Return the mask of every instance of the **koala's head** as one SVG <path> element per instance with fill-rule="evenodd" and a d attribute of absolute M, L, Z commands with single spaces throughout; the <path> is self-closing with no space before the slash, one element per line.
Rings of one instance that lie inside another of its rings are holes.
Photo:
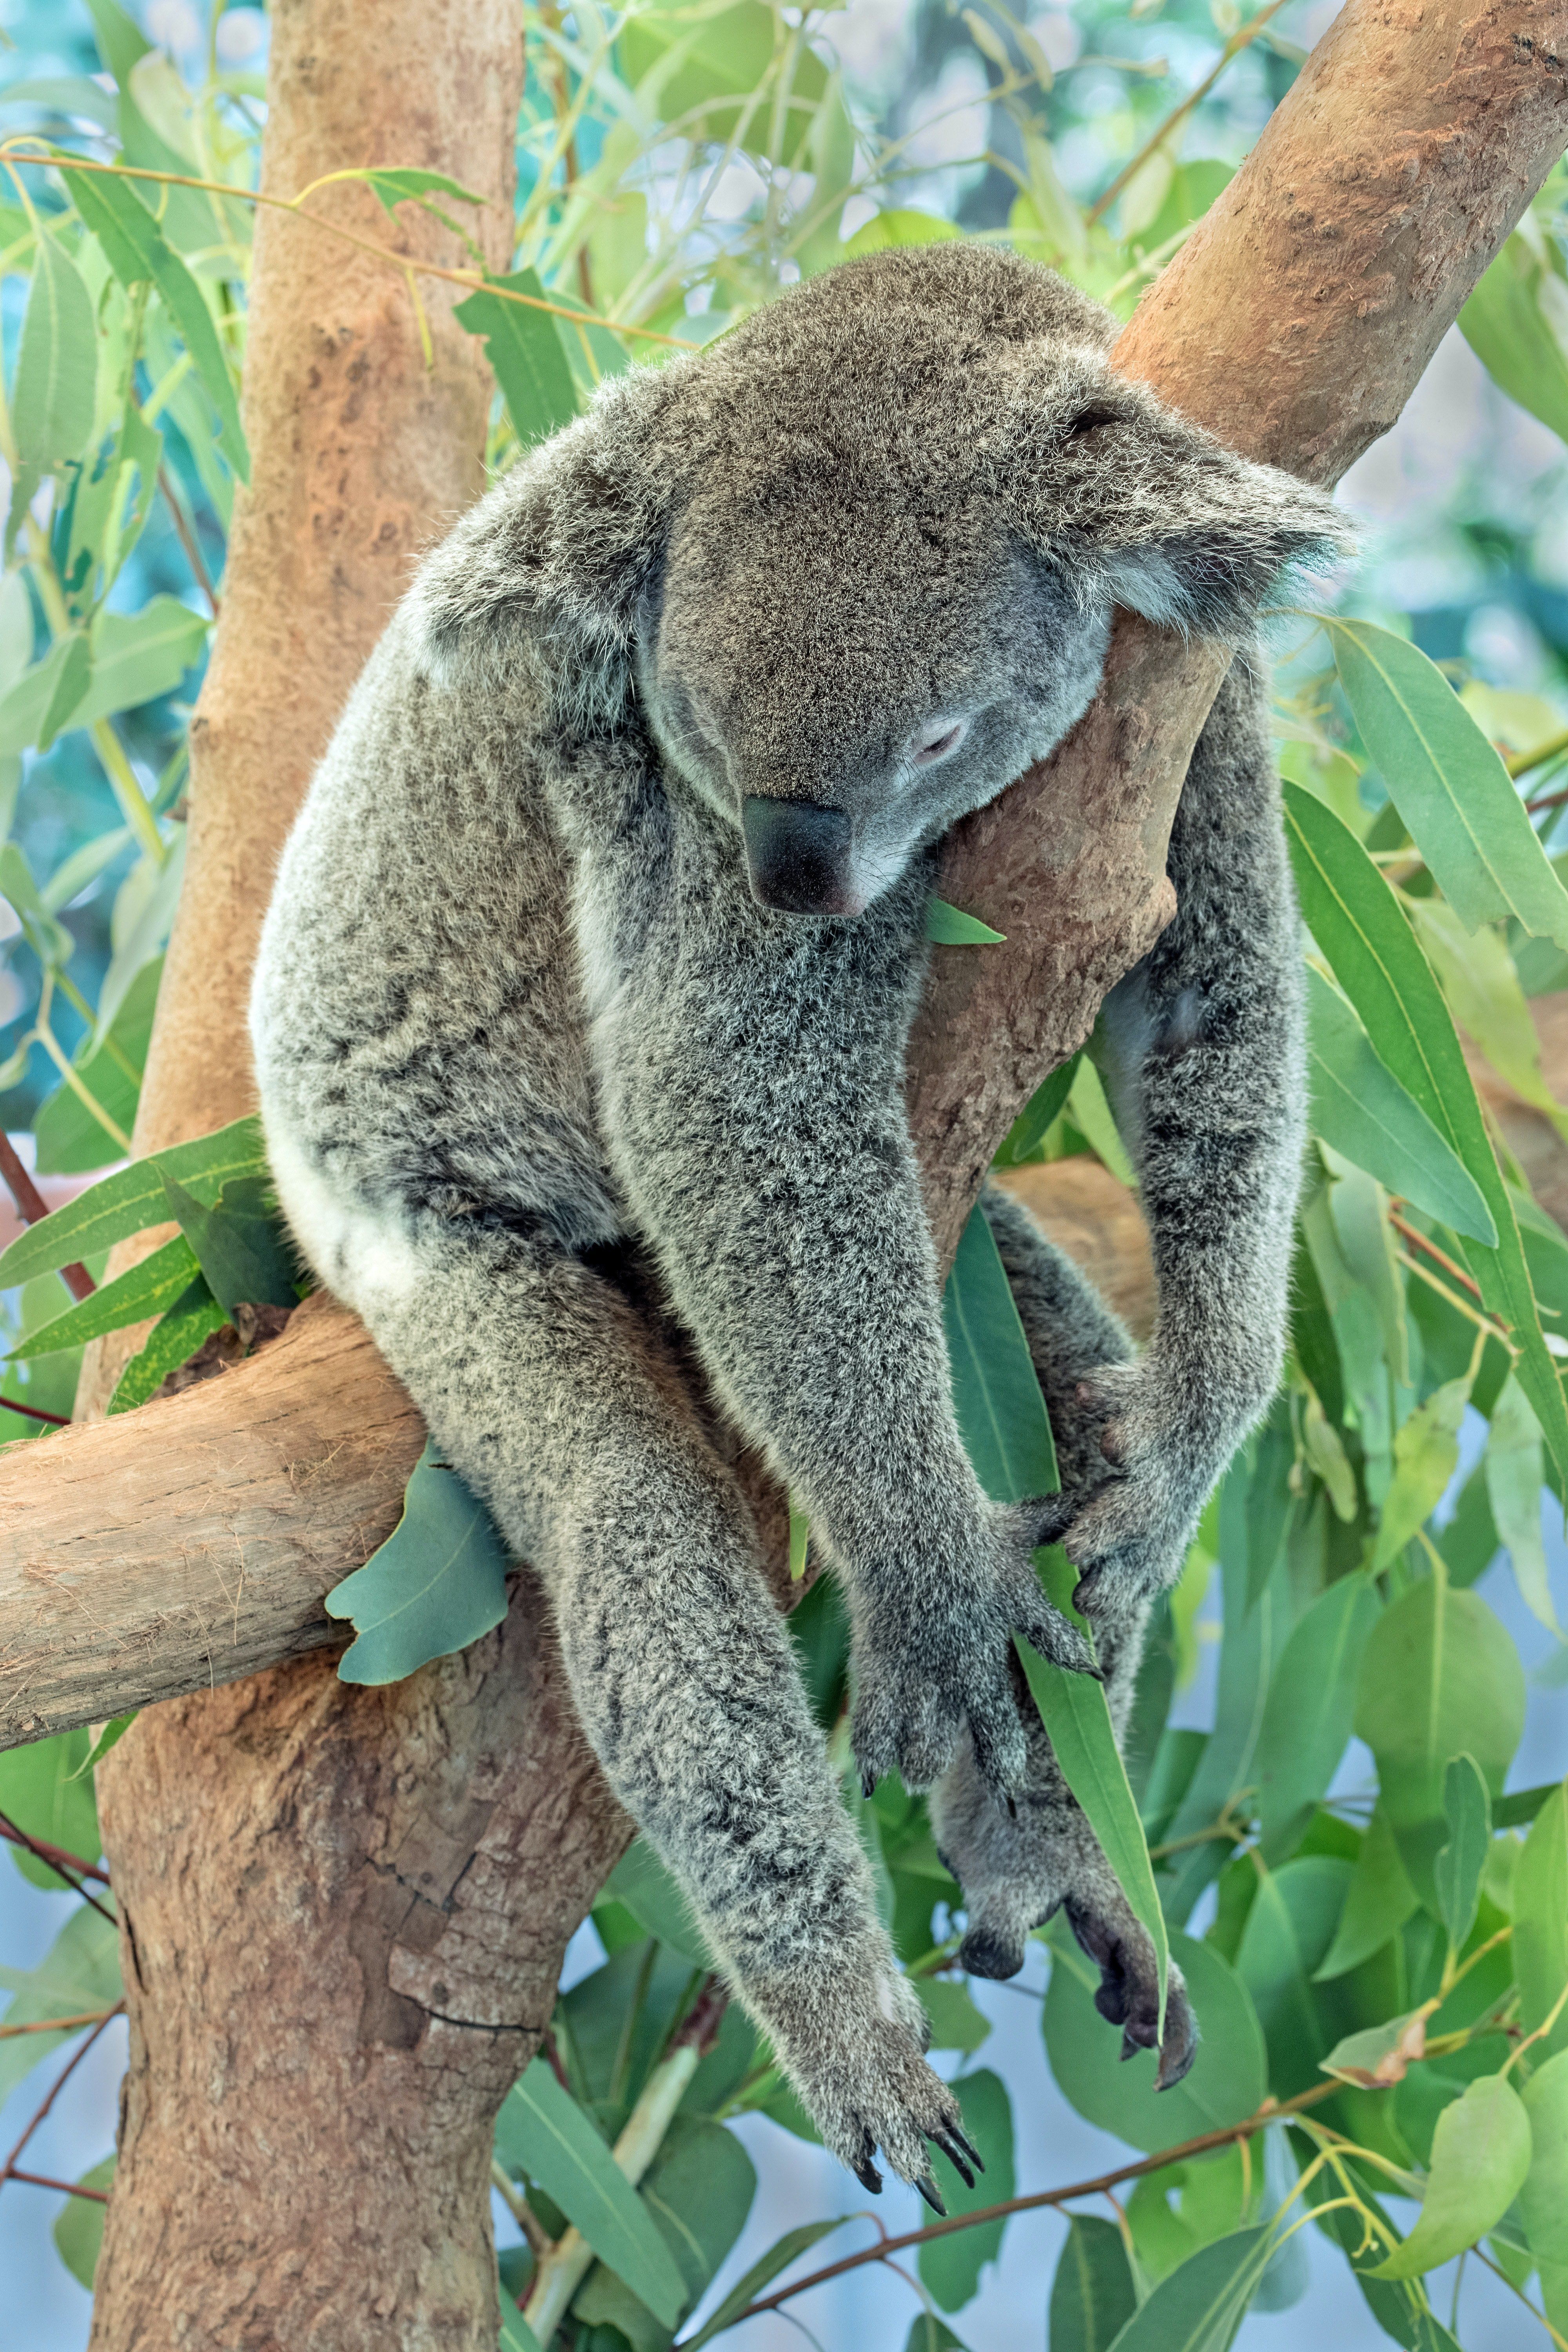
<path fill-rule="evenodd" d="M 1181 628 L 1238 640 L 1287 569 L 1317 566 L 1345 547 L 1343 520 L 1327 499 L 1283 474 L 1240 460 L 1106 363 L 1115 320 L 1048 271 L 984 247 L 957 242 L 868 257 L 809 281 L 693 359 L 616 380 L 591 412 L 506 482 L 433 560 L 423 583 L 427 642 L 447 668 L 504 677 L 522 635 L 543 664 L 563 727 L 589 732 L 626 726 L 637 703 L 674 789 L 692 790 L 732 824 L 759 901 L 799 915 L 857 915 L 960 815 L 984 803 L 1063 738 L 1094 695 L 1115 604 Z"/>

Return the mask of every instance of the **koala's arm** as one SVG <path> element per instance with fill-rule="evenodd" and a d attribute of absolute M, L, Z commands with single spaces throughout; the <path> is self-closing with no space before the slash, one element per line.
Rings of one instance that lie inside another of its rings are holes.
<path fill-rule="evenodd" d="M 730 840 L 707 845 L 689 816 L 693 840 L 712 849 L 695 876 L 674 874 L 615 1004 L 595 1025 L 604 1119 L 617 1177 L 725 1407 L 773 1465 L 844 1576 L 857 1637 L 856 1756 L 868 1779 L 897 1766 L 911 1785 L 928 1785 L 945 1766 L 966 1722 L 988 1780 L 1009 1785 L 1023 1769 L 1025 1751 L 1007 1676 L 1011 1633 L 1017 1629 L 1065 1664 L 1091 1665 L 1088 1646 L 1045 1599 L 1032 1570 L 1035 1515 L 986 1501 L 965 1455 L 952 1412 L 936 1266 L 903 1107 L 903 1043 L 920 980 L 925 876 L 907 877 L 857 924 L 796 919 L 753 907 Z"/>
<path fill-rule="evenodd" d="M 1139 1177 L 1159 1286 L 1158 1325 L 1142 1363 L 1106 1366 L 1088 1383 L 1082 1402 L 1100 1422 L 1104 1483 L 1064 1496 L 1058 1530 L 1083 1577 L 1079 1603 L 1093 1612 L 1111 1590 L 1148 1594 L 1174 1580 L 1208 1492 L 1273 1392 L 1280 1370 L 1307 1099 L 1300 927 L 1283 837 L 1268 723 L 1266 674 L 1237 658 L 1196 746 L 1173 827 L 1167 866 L 1179 900 L 1176 916 L 1153 950 L 1106 1000 L 1100 1034 L 1111 1100 Z"/>

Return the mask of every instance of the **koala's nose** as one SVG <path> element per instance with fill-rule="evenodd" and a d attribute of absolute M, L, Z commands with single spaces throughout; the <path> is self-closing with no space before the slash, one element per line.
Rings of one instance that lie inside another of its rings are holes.
<path fill-rule="evenodd" d="M 805 915 L 856 915 L 863 911 L 867 900 L 852 889 L 850 871 L 851 822 L 845 811 L 810 802 L 748 794 L 742 802 L 742 819 L 751 886 L 759 903 L 771 908 Z"/>

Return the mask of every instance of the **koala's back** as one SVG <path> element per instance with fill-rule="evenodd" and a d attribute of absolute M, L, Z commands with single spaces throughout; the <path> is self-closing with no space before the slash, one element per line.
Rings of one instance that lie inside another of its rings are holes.
<path fill-rule="evenodd" d="M 548 1230 L 572 1247 L 607 1238 L 617 1228 L 594 1125 L 566 858 L 552 829 L 522 685 L 507 695 L 478 694 L 437 681 L 415 640 L 416 618 L 405 605 L 381 642 L 353 693 L 285 851 L 259 957 L 251 1026 L 269 1147 L 290 1221 L 321 1275 L 352 1300 L 356 1288 L 344 1222 L 371 1217 L 390 1231 L 421 1213 L 500 1233 Z"/>

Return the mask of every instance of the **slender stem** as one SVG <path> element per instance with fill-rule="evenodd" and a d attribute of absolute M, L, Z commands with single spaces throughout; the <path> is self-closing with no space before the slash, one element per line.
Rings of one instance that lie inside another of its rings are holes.
<path fill-rule="evenodd" d="M 1505 756 L 1504 762 L 1510 775 L 1516 778 L 1542 765 L 1568 749 L 1568 728 L 1523 752 Z M 1537 803 L 1542 806 L 1553 804 L 1564 795 L 1554 795 L 1552 802 Z"/>
<path fill-rule="evenodd" d="M 954 2216 L 913 2231 L 884 2239 L 749 2305 L 730 2323 L 732 2327 L 842 2273 L 906 2249 L 969 2228 L 1001 2220 L 1023 2211 L 1057 2207 L 1070 2201 L 1102 2196 L 1122 2183 L 1206 2152 L 1241 2141 L 1276 2123 L 1283 2122 L 1335 2095 L 1344 2086 L 1335 2081 L 1316 2085 L 1285 2102 L 1268 2101 L 1254 2116 L 1089 2179 L 1007 2200 L 964 2215 Z"/>
<path fill-rule="evenodd" d="M 0 1811 L 0 1836 L 24 1847 L 112 1925 L 117 1925 L 113 1914 L 89 1892 L 82 1880 L 72 1874 L 72 1863 L 86 1875 L 94 1875 L 108 1884 L 103 1873 L 79 1862 L 76 1857 L 64 1854 L 61 1850 L 34 1839 L 5 1813 Z"/>
<path fill-rule="evenodd" d="M 132 1150 L 132 1139 L 105 1109 L 88 1087 L 47 1024 L 40 1022 L 34 1034 L 55 1065 L 62 1079 L 119 1149 L 129 1157 Z"/>
<path fill-rule="evenodd" d="M 27 2178 L 16 2171 L 17 2159 L 33 2136 L 47 2116 L 60 2090 L 105 2031 L 111 2016 L 124 2007 L 122 2001 L 100 2022 L 78 2046 L 50 2086 L 39 2106 L 32 2116 L 0 2168 L 0 2188 L 9 2178 Z M 51 2182 L 46 2185 L 67 2186 Z"/>
<path fill-rule="evenodd" d="M 74 2183 L 12 2167 L 1 2179 L 39 2187 L 106 2205 L 110 2199 L 107 2191 L 78 2183 Z"/>
<path fill-rule="evenodd" d="M 48 1214 L 48 1206 L 7 1136 L 0 1129 L 0 1180 L 4 1181 L 25 1223 L 37 1223 Z M 97 1286 L 84 1265 L 75 1262 L 59 1269 L 61 1276 L 74 1297 L 79 1301 L 92 1295 Z"/>
<path fill-rule="evenodd" d="M 500 2196 L 522 2231 L 537 2264 L 553 2249 L 555 2242 L 550 2238 L 523 2195 L 498 2160 L 492 2158 L 490 2175 L 492 2186 Z"/>
<path fill-rule="evenodd" d="M 1154 153 L 1180 123 L 1195 110 L 1237 55 L 1250 45 L 1287 0 L 1270 0 L 1258 15 L 1229 38 L 1213 69 L 1164 121 L 1085 215 L 1086 225 L 1092 225 L 1110 208 L 1151 155 Z"/>
<path fill-rule="evenodd" d="M 1479 1302 L 1482 1296 L 1479 1284 L 1447 1254 L 1426 1235 L 1408 1223 L 1396 1211 L 1390 1209 L 1390 1222 L 1411 1244 L 1428 1255 L 1446 1271 L 1450 1277 Z"/>
<path fill-rule="evenodd" d="M 105 2023 L 124 2006 L 122 2001 L 111 2008 L 63 2018 L 0 2024 L 0 2040 L 37 2033 L 76 2031 L 92 2025 Z"/>
<path fill-rule="evenodd" d="M 50 1412 L 0 1394 L 0 1407 L 34 1420 L 58 1426 L 70 1426 L 69 1417 Z"/>
<path fill-rule="evenodd" d="M 158 483 L 169 509 L 187 562 L 208 604 L 213 618 L 216 619 L 220 610 L 220 600 L 210 576 L 191 521 L 177 493 L 166 466 L 158 467 Z"/>

